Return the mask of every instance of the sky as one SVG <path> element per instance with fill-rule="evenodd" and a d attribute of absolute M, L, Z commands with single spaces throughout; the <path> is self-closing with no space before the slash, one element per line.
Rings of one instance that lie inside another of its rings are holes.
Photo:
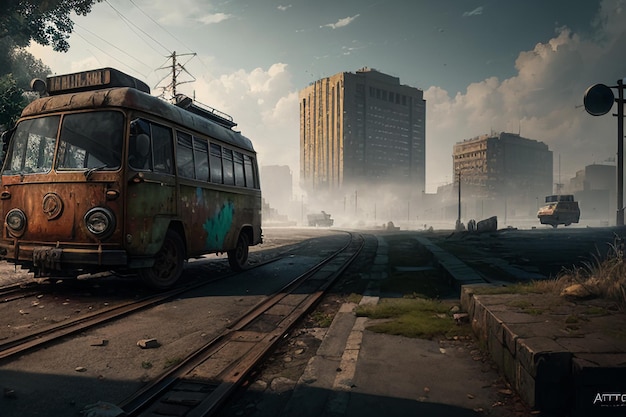
<path fill-rule="evenodd" d="M 254 142 L 261 165 L 290 165 L 296 185 L 299 178 L 299 115 L 298 92 L 320 78 L 369 67 L 399 78 L 401 83 L 423 90 L 426 103 L 426 192 L 436 192 L 437 187 L 452 182 L 452 150 L 455 143 L 490 132 L 510 132 L 546 143 L 554 154 L 554 181 L 566 182 L 587 165 L 614 161 L 617 149 L 617 121 L 611 114 L 593 117 L 582 106 L 585 90 L 596 82 L 613 86 L 626 76 L 626 0 L 384 0 L 253 0 L 106 0 L 95 5 L 87 16 L 74 16 L 75 25 L 68 53 L 56 53 L 50 48 L 32 44 L 28 50 L 58 74 L 111 66 L 146 81 L 157 96 L 170 81 L 171 55 L 186 69 L 179 76 L 178 91 L 231 115 L 238 124 L 237 128 Z"/>

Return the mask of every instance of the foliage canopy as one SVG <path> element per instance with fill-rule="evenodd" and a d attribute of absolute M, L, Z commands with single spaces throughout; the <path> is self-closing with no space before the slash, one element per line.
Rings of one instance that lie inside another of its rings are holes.
<path fill-rule="evenodd" d="M 79 15 L 87 15 L 91 10 L 93 4 L 103 0 L 32 0 L 28 1 L 20 0 L 4 0 L 4 10 L 0 17 L 0 39 L 10 37 L 16 47 L 27 47 L 31 40 L 42 45 L 51 45 L 55 51 L 68 52 L 69 44 L 67 40 L 73 29 L 73 23 L 69 14 L 73 12 Z"/>

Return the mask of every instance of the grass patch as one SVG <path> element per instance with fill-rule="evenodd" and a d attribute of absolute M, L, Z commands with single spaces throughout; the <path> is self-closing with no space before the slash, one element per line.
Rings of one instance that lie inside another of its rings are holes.
<path fill-rule="evenodd" d="M 181 358 L 169 358 L 167 359 L 166 359 L 163 369 L 166 369 L 172 366 L 175 366 L 181 363 L 183 359 Z"/>
<path fill-rule="evenodd" d="M 508 306 L 524 309 L 526 309 L 534 305 L 533 304 L 533 303 L 529 301 L 525 300 L 517 300 L 507 303 Z"/>
<path fill-rule="evenodd" d="M 331 324 L 334 316 L 331 314 L 317 311 L 313 313 L 312 312 L 311 318 L 313 322 L 314 322 L 316 327 L 324 328 L 328 328 Z"/>
<path fill-rule="evenodd" d="M 503 286 L 491 286 L 477 287 L 474 289 L 474 293 L 480 295 L 516 294 L 524 295 L 529 294 L 560 293 L 567 285 L 567 281 L 561 278 L 554 279 L 538 280 L 527 283 L 519 283 Z"/>
<path fill-rule="evenodd" d="M 351 293 L 346 299 L 346 302 L 354 303 L 355 304 L 359 304 L 363 296 L 360 294 Z"/>
<path fill-rule="evenodd" d="M 380 333 L 405 336 L 406 337 L 432 339 L 438 336 L 451 337 L 471 334 L 470 326 L 458 326 L 449 312 L 451 305 L 443 302 L 418 298 L 411 299 L 405 298 L 401 299 L 384 299 L 376 305 L 359 306 L 356 311 L 357 316 L 367 317 L 371 319 L 384 319 L 383 321 L 368 326 L 368 330 Z"/>

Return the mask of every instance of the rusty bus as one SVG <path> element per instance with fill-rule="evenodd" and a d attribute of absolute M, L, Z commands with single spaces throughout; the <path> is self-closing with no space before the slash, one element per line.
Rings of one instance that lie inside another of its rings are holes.
<path fill-rule="evenodd" d="M 0 254 L 4 259 L 32 270 L 37 277 L 70 278 L 82 274 L 106 271 L 135 271 L 148 284 L 157 288 L 169 288 L 179 279 L 186 259 L 213 253 L 227 253 L 231 269 L 241 270 L 247 262 L 249 246 L 261 243 L 261 191 L 255 150 L 250 140 L 232 128 L 236 126 L 231 117 L 180 95 L 174 104 L 150 95 L 149 86 L 111 67 L 79 73 L 50 77 L 46 81 L 34 80 L 33 85 L 43 96 L 26 106 L 16 125 L 8 134 L 0 191 L 0 205 L 4 222 L 0 243 Z"/>

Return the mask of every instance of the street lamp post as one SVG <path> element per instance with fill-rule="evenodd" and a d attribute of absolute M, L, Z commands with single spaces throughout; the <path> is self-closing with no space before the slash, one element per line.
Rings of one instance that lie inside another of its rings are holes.
<path fill-rule="evenodd" d="M 614 102 L 618 104 L 617 114 L 614 114 L 617 118 L 618 125 L 617 130 L 617 203 L 616 226 L 624 226 L 624 208 L 623 204 L 624 194 L 624 105 L 624 79 L 617 80 L 617 86 L 607 86 L 603 84 L 595 84 L 587 89 L 584 96 L 584 106 L 587 112 L 594 116 L 598 116 L 603 115 L 610 111 Z M 619 96 L 615 99 L 612 89 L 617 89 Z"/>

